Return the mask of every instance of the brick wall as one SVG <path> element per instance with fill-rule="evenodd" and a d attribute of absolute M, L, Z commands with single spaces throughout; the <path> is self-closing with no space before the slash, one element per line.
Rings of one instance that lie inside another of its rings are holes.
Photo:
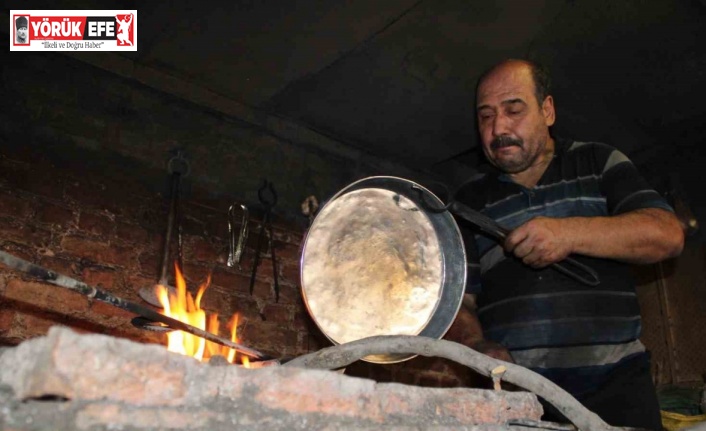
<path fill-rule="evenodd" d="M 118 181 L 92 173 L 90 179 L 79 172 L 68 172 L 46 162 L 18 159 L 0 155 L 0 248 L 25 259 L 97 287 L 129 301 L 144 304 L 137 293 L 140 288 L 152 285 L 158 279 L 168 207 L 167 197 L 149 191 L 136 180 L 125 179 Z M 249 295 L 249 282 L 259 226 L 257 216 L 252 216 L 249 239 L 240 269 L 227 267 L 227 209 L 231 202 L 193 197 L 182 200 L 183 252 L 185 277 L 192 292 L 211 273 L 212 283 L 201 304 L 207 311 L 218 313 L 223 326 L 233 312 L 241 316 L 238 333 L 243 344 L 277 357 L 294 357 L 330 345 L 309 318 L 299 291 L 299 260 L 303 229 L 275 218 L 274 229 L 280 300 L 274 301 L 272 260 L 266 254 L 259 265 L 253 295 Z M 145 342 L 164 343 L 164 335 L 135 328 L 130 323 L 130 313 L 62 288 L 28 279 L 5 268 L 0 268 L 0 344 L 9 345 L 46 333 L 51 325 L 66 325 L 82 331 L 108 334 Z M 442 359 L 419 357 L 400 364 L 384 365 L 359 362 L 350 367 L 347 374 L 388 382 L 399 382 L 427 386 L 453 387 L 474 382 L 474 373 L 464 367 Z"/>
<path fill-rule="evenodd" d="M 214 279 L 201 304 L 209 312 L 218 312 L 223 324 L 233 312 L 241 315 L 238 333 L 243 344 L 278 357 L 296 356 L 331 345 L 310 320 L 299 293 L 299 248 L 307 221 L 299 213 L 299 203 L 311 193 L 323 200 L 358 177 L 379 174 L 410 176 L 362 158 L 345 158 L 343 153 L 331 154 L 293 142 L 311 137 L 300 131 L 283 137 L 260 126 L 228 116 L 226 107 L 200 105 L 59 54 L 10 55 L 4 52 L 2 76 L 4 96 L 0 102 L 0 248 L 25 259 L 100 288 L 127 300 L 142 303 L 136 292 L 157 282 L 168 211 L 169 176 L 164 166 L 175 146 L 185 150 L 193 171 L 183 182 L 182 216 L 185 276 L 192 290 L 211 272 Z M 138 341 L 164 343 L 163 335 L 134 328 L 129 322 L 133 315 L 58 287 L 36 282 L 0 267 L 0 345 L 11 345 L 45 333 L 51 325 L 62 324 L 79 330 L 108 334 Z M 445 360 L 418 358 L 396 365 L 356 363 L 346 373 L 380 380 L 431 386 L 455 386 L 468 384 L 470 371 Z M 274 303 L 272 261 L 266 258 L 260 264 L 253 295 L 247 291 L 258 229 L 256 189 L 265 176 L 275 182 L 280 198 L 275 214 L 274 242 L 279 274 L 280 302 Z M 246 203 L 252 212 L 250 239 L 241 269 L 227 268 L 227 209 L 234 201 Z"/>
<path fill-rule="evenodd" d="M 129 301 L 142 302 L 137 293 L 139 289 L 154 284 L 159 276 L 168 200 L 141 187 L 137 181 L 116 181 L 95 175 L 88 178 L 77 172 L 67 172 L 48 163 L 18 160 L 0 156 L 0 247 L 13 254 L 105 290 Z M 274 234 L 281 292 L 279 303 L 274 302 L 271 259 L 261 261 L 252 297 L 248 292 L 257 226 L 256 220 L 252 220 L 250 241 L 241 268 L 231 269 L 225 265 L 227 253 L 227 210 L 229 202 L 193 198 L 182 201 L 184 272 L 192 290 L 212 272 L 214 282 L 203 298 L 203 307 L 212 312 L 218 312 L 224 321 L 234 312 L 242 315 L 241 333 L 250 346 L 280 355 L 298 355 L 311 350 L 308 323 L 297 288 L 298 268 L 297 257 L 302 235 L 299 229 L 281 223 L 275 225 Z M 1 311 L 0 342 L 12 344 L 46 332 L 49 326 L 58 324 L 145 341 L 161 342 L 162 335 L 134 329 L 129 322 L 131 314 L 65 289 L 33 281 L 4 269 L 0 274 Z"/>

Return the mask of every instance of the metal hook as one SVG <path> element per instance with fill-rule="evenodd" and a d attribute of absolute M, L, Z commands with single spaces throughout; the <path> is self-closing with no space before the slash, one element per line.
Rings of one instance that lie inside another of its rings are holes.
<path fill-rule="evenodd" d="M 266 209 L 274 207 L 277 203 L 278 197 L 272 182 L 263 179 L 263 184 L 258 190 L 258 198 L 260 202 L 264 205 Z M 269 193 L 269 197 L 267 196 Z"/>
<path fill-rule="evenodd" d="M 436 207 L 436 203 L 432 203 L 427 200 L 426 191 L 420 187 L 415 184 L 410 187 L 417 192 L 421 202 L 425 209 L 433 213 L 442 213 L 449 210 L 452 204 L 453 204 L 453 200 L 446 204 L 441 207 Z"/>

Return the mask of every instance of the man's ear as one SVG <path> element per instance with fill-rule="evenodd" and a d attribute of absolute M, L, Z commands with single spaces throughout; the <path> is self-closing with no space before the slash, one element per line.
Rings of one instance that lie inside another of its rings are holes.
<path fill-rule="evenodd" d="M 551 95 L 546 97 L 542 104 L 542 113 L 545 119 L 545 123 L 548 127 L 552 126 L 555 122 L 555 110 L 553 101 L 553 97 Z"/>

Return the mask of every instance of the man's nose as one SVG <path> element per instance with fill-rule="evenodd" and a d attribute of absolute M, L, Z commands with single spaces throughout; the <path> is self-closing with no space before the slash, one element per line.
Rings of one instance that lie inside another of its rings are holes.
<path fill-rule="evenodd" d="M 506 116 L 502 115 L 497 115 L 493 118 L 492 131 L 494 136 L 500 136 L 508 134 L 508 120 Z"/>

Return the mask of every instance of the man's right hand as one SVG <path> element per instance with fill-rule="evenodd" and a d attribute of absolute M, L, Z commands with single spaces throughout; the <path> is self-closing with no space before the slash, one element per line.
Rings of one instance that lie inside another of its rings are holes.
<path fill-rule="evenodd" d="M 507 348 L 495 342 L 487 340 L 482 340 L 477 342 L 470 346 L 474 350 L 496 359 L 512 363 L 514 363 L 513 359 Z"/>

